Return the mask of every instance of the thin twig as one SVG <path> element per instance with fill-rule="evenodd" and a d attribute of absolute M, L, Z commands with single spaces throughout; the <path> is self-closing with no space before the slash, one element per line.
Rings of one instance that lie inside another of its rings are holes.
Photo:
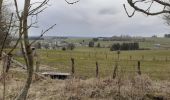
<path fill-rule="evenodd" d="M 123 6 L 128 17 L 133 17 L 135 13 L 135 9 L 131 15 L 130 15 L 127 10 L 125 4 L 123 4 Z"/>
<path fill-rule="evenodd" d="M 7 31 L 5 37 L 3 41 L 2 47 L 0 52 L 0 56 L 2 56 L 3 49 L 4 49 L 7 38 L 9 34 L 9 30 L 10 30 L 13 18 L 13 12 L 11 15 L 10 23 Z"/>
<path fill-rule="evenodd" d="M 21 16 L 19 14 L 18 5 L 16 0 L 14 0 L 15 6 L 16 11 L 18 19 L 21 19 Z"/>
<path fill-rule="evenodd" d="M 41 35 L 35 40 L 30 43 L 30 46 L 40 39 L 42 36 L 43 38 L 43 35 L 57 25 L 55 24 L 53 25 L 44 31 L 42 31 Z"/>
<path fill-rule="evenodd" d="M 151 3 L 149 7 L 147 8 L 149 9 L 144 10 L 143 8 L 136 5 L 136 3 L 141 2 L 142 3 L 146 3 L 146 0 L 141 0 L 135 1 L 131 0 L 127 0 L 129 5 L 136 11 L 141 12 L 147 15 L 151 15 L 151 16 L 163 14 L 168 13 L 170 13 L 170 10 L 167 10 L 164 8 L 169 7 L 170 7 L 170 3 L 168 2 L 167 2 L 160 0 L 150 0 Z M 163 9 L 159 11 L 155 12 L 151 12 L 150 9 L 152 8 L 153 4 L 153 2 L 157 2 L 155 3 L 159 4 L 163 6 Z M 129 15 L 126 9 L 125 4 L 123 5 L 126 12 L 129 17 L 131 17 L 135 14 L 132 13 L 132 15 Z"/>
<path fill-rule="evenodd" d="M 70 2 L 66 0 L 64 1 L 68 4 L 74 4 L 79 2 L 81 0 L 73 1 L 75 2 Z"/>

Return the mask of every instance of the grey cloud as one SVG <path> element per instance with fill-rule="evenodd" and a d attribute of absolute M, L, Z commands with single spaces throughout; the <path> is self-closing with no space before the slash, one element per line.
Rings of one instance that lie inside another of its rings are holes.
<path fill-rule="evenodd" d="M 98 13 L 102 15 L 113 15 L 119 12 L 118 11 L 118 10 L 114 8 L 103 8 L 105 9 L 101 9 Z"/>
<path fill-rule="evenodd" d="M 167 27 L 164 23 L 162 19 L 158 17 L 147 17 L 142 14 L 138 13 L 132 18 L 128 18 L 122 6 L 122 4 L 127 0 L 82 0 L 78 3 L 74 5 L 68 5 L 63 1 L 65 0 L 51 0 L 50 2 L 52 6 L 48 7 L 46 11 L 39 15 L 39 24 L 40 28 L 38 29 L 33 29 L 30 31 L 32 35 L 36 35 L 41 32 L 41 29 L 45 29 L 49 27 L 49 26 L 53 24 L 57 24 L 57 26 L 52 30 L 48 32 L 48 35 L 67 36 L 107 36 L 118 35 L 122 34 L 139 35 L 150 36 L 154 34 L 168 33 L 169 31 Z"/>

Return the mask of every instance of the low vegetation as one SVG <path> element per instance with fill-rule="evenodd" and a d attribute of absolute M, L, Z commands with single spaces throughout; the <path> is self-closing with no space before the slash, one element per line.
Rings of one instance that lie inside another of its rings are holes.
<path fill-rule="evenodd" d="M 73 51 L 69 50 L 65 51 L 59 50 L 39 50 L 37 51 L 40 57 L 40 63 L 49 67 L 49 71 L 50 69 L 51 68 L 56 69 L 51 71 L 62 72 L 66 72 L 70 73 L 71 71 L 71 58 L 75 58 L 75 73 L 76 77 L 82 78 L 86 78 L 95 77 L 96 67 L 96 61 L 98 61 L 99 67 L 99 76 L 101 77 L 105 77 L 112 76 L 115 65 L 118 58 L 118 56 L 117 51 L 111 51 L 107 48 L 96 48 L 82 47 L 78 47 L 73 50 Z M 169 65 L 170 57 L 169 50 L 134 50 L 130 51 L 120 51 L 119 57 L 120 61 L 118 63 L 119 69 L 123 69 L 127 75 L 128 74 L 136 73 L 138 61 L 141 61 L 141 69 L 142 73 L 146 74 L 152 78 L 154 79 L 163 80 L 168 80 L 170 79 L 168 74 L 170 69 Z M 22 57 L 17 57 L 18 60 L 23 61 Z M 40 65 L 40 70 L 41 68 L 41 66 Z"/>
<path fill-rule="evenodd" d="M 33 82 L 29 93 L 27 97 L 27 100 L 57 100 L 89 100 L 119 100 L 169 100 L 170 98 L 170 82 L 166 81 L 155 81 L 151 80 L 147 75 L 138 76 L 140 75 L 130 76 L 126 76 L 122 73 L 119 73 L 118 77 L 116 79 L 106 78 L 97 79 L 95 78 L 91 78 L 86 80 L 78 79 L 58 80 L 45 79 L 45 80 L 40 78 L 38 79 L 33 79 Z M 10 100 L 14 99 L 17 95 L 21 88 L 21 84 L 23 84 L 23 82 L 20 77 L 19 79 L 15 78 L 12 78 L 10 74 L 7 80 L 7 90 L 6 100 Z M 1 89 L 3 88 L 1 84 L 3 83 L 0 83 L 0 90 Z M 2 91 L 1 90 L 0 92 L 0 98 L 2 93 Z"/>

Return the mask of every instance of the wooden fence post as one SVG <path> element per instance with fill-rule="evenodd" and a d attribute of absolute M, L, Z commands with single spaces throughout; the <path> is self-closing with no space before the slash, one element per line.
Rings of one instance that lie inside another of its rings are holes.
<path fill-rule="evenodd" d="M 95 52 L 95 59 L 97 56 L 97 52 Z"/>
<path fill-rule="evenodd" d="M 75 64 L 74 58 L 71 58 L 72 66 L 71 72 L 73 76 L 75 72 L 75 70 L 74 66 L 75 68 L 74 64 Z"/>
<path fill-rule="evenodd" d="M 6 70 L 8 62 L 9 58 L 8 60 L 8 55 L 4 55 L 3 58 L 4 56 L 3 61 L 2 69 L 3 67 L 2 72 L 3 86 L 3 100 L 5 100 L 6 90 Z"/>
<path fill-rule="evenodd" d="M 113 72 L 113 77 L 111 78 L 115 79 L 116 78 L 116 74 L 118 67 L 118 63 L 116 62 Z"/>
<path fill-rule="evenodd" d="M 118 50 L 117 52 L 118 58 L 118 62 L 120 59 L 120 50 Z"/>
<path fill-rule="evenodd" d="M 7 63 L 5 71 L 7 74 L 9 70 L 11 66 L 11 64 L 12 54 L 8 54 L 7 59 Z"/>
<path fill-rule="evenodd" d="M 142 55 L 142 60 L 144 60 L 144 55 Z"/>
<path fill-rule="evenodd" d="M 105 54 L 106 56 L 106 60 L 107 58 L 107 53 Z"/>
<path fill-rule="evenodd" d="M 138 75 L 141 75 L 141 67 L 140 69 L 141 65 L 140 61 L 138 61 L 138 62 Z"/>
<path fill-rule="evenodd" d="M 36 64 L 36 70 L 34 71 L 39 72 L 39 69 L 40 63 L 37 59 Z"/>
<path fill-rule="evenodd" d="M 165 61 L 168 62 L 168 59 L 166 55 Z"/>
<path fill-rule="evenodd" d="M 130 54 L 130 60 L 132 60 L 132 56 Z"/>
<path fill-rule="evenodd" d="M 48 51 L 46 48 L 46 57 L 48 57 L 49 56 Z"/>
<path fill-rule="evenodd" d="M 35 65 L 36 69 L 35 67 L 35 72 L 39 72 L 40 60 L 39 55 L 35 50 L 35 55 L 34 55 L 36 62 L 35 60 Z"/>
<path fill-rule="evenodd" d="M 154 55 L 153 60 L 154 62 L 156 59 Z"/>
<path fill-rule="evenodd" d="M 96 78 L 98 78 L 99 72 L 99 68 L 97 60 L 96 62 Z"/>

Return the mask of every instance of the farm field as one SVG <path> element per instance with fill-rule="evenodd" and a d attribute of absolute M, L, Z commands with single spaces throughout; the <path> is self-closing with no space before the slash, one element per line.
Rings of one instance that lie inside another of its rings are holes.
<path fill-rule="evenodd" d="M 46 65 L 50 67 L 56 69 L 53 71 L 60 72 L 71 72 L 71 58 L 75 58 L 75 75 L 76 77 L 85 78 L 95 77 L 96 65 L 96 61 L 98 62 L 99 66 L 99 76 L 101 77 L 105 77 L 112 76 L 115 65 L 118 58 L 117 52 L 115 51 L 111 52 L 108 48 L 94 48 L 84 47 L 80 47 L 73 50 L 74 51 L 68 50 L 64 51 L 60 50 L 38 50 L 38 52 L 40 56 L 40 60 L 42 65 Z M 155 79 L 165 80 L 169 80 L 170 72 L 170 50 L 138 50 L 134 51 L 121 51 L 120 54 L 120 59 L 118 62 L 118 70 L 122 72 L 126 75 L 135 75 L 137 71 L 137 67 L 138 61 L 141 61 L 141 68 L 142 74 L 146 74 L 152 78 Z M 22 60 L 22 58 L 18 58 L 16 59 Z"/>
<path fill-rule="evenodd" d="M 170 0 L 97 0 L 42 0 L 12 0 L 0 0 L 0 73 L 0 100 L 170 100 L 170 33 L 169 29 L 170 23 Z"/>
<path fill-rule="evenodd" d="M 156 37 L 158 38 L 146 37 L 141 38 L 143 37 L 139 37 L 139 39 L 144 39 L 144 41 L 136 41 L 139 42 L 140 46 L 140 48 L 145 48 L 154 49 L 154 44 L 160 44 L 164 47 L 168 47 L 166 48 L 170 47 L 170 38 Z M 65 41 L 73 43 L 78 43 L 83 41 L 84 40 L 86 42 L 88 42 L 92 40 L 92 38 L 69 38 L 65 40 Z M 133 42 L 133 40 L 131 41 L 97 41 L 96 44 L 99 43 L 102 45 L 100 46 L 108 46 L 113 44 L 114 43 L 118 43 L 129 42 Z"/>

